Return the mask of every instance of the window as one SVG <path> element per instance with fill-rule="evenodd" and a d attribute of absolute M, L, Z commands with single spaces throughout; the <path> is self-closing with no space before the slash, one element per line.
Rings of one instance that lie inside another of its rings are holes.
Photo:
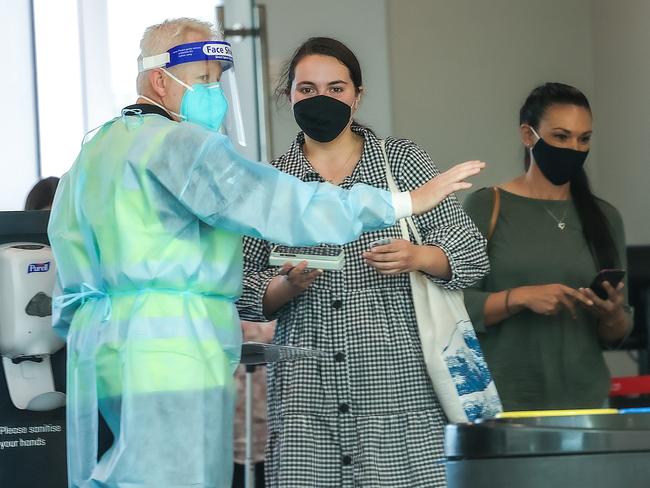
<path fill-rule="evenodd" d="M 151 0 L 145 1 L 123 0 L 80 0 L 76 2 L 53 2 L 46 0 L 34 0 L 34 17 L 41 169 L 42 176 L 60 176 L 69 169 L 78 154 L 81 142 L 86 133 L 119 114 L 121 108 L 134 102 L 136 98 L 137 57 L 139 53 L 139 43 L 145 28 L 168 18 L 189 17 L 215 22 L 215 5 L 222 3 L 218 0 Z"/>

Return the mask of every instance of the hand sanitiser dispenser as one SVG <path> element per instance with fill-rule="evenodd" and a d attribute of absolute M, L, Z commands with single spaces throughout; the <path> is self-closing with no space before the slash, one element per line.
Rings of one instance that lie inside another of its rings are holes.
<path fill-rule="evenodd" d="M 11 243 L 0 245 L 0 352 L 9 393 L 13 404 L 20 409 L 43 411 L 57 408 L 65 405 L 65 393 L 55 392 L 50 356 L 63 347 L 64 342 L 54 331 L 51 324 L 51 298 L 55 282 L 56 269 L 50 247 L 40 243 Z"/>

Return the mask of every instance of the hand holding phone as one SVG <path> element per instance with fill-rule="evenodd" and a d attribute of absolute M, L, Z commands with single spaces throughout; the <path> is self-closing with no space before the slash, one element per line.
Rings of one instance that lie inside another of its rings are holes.
<path fill-rule="evenodd" d="M 608 293 L 602 285 L 602 283 L 606 281 L 615 289 L 623 279 L 626 273 L 626 271 L 622 269 L 602 269 L 596 276 L 589 287 L 597 296 L 603 300 L 608 300 Z"/>

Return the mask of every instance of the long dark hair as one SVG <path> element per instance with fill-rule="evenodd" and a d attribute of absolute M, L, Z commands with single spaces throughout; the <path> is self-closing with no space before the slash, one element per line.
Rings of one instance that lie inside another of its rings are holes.
<path fill-rule="evenodd" d="M 597 199 L 592 192 L 586 172 L 582 169 L 570 182 L 570 190 L 583 230 L 584 236 L 599 269 L 617 267 L 621 261 L 617 253 L 610 227 Z M 520 124 L 528 124 L 537 130 L 540 122 L 548 108 L 553 105 L 572 105 L 585 108 L 591 113 L 590 105 L 585 95 L 575 87 L 560 83 L 549 82 L 534 89 L 529 95 L 520 110 Z M 525 155 L 525 169 L 528 170 L 530 163 L 530 155 L 527 149 Z"/>
<path fill-rule="evenodd" d="M 350 49 L 343 43 L 335 39 L 327 37 L 312 37 L 299 46 L 285 65 L 282 75 L 279 80 L 275 92 L 278 100 L 290 97 L 291 87 L 295 77 L 295 69 L 298 63 L 305 57 L 311 55 L 323 55 L 332 57 L 338 60 L 348 68 L 351 79 L 358 94 L 362 86 L 362 74 L 360 65 L 358 59 Z"/>

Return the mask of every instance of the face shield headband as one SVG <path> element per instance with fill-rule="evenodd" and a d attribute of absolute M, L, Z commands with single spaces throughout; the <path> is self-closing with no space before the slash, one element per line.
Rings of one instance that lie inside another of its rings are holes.
<path fill-rule="evenodd" d="M 180 64 L 199 61 L 219 61 L 224 72 L 232 68 L 234 64 L 231 45 L 225 41 L 203 41 L 198 42 L 183 44 L 174 47 L 164 53 L 157 55 L 145 57 L 139 60 L 138 72 L 142 72 L 157 68 L 169 68 Z"/>

